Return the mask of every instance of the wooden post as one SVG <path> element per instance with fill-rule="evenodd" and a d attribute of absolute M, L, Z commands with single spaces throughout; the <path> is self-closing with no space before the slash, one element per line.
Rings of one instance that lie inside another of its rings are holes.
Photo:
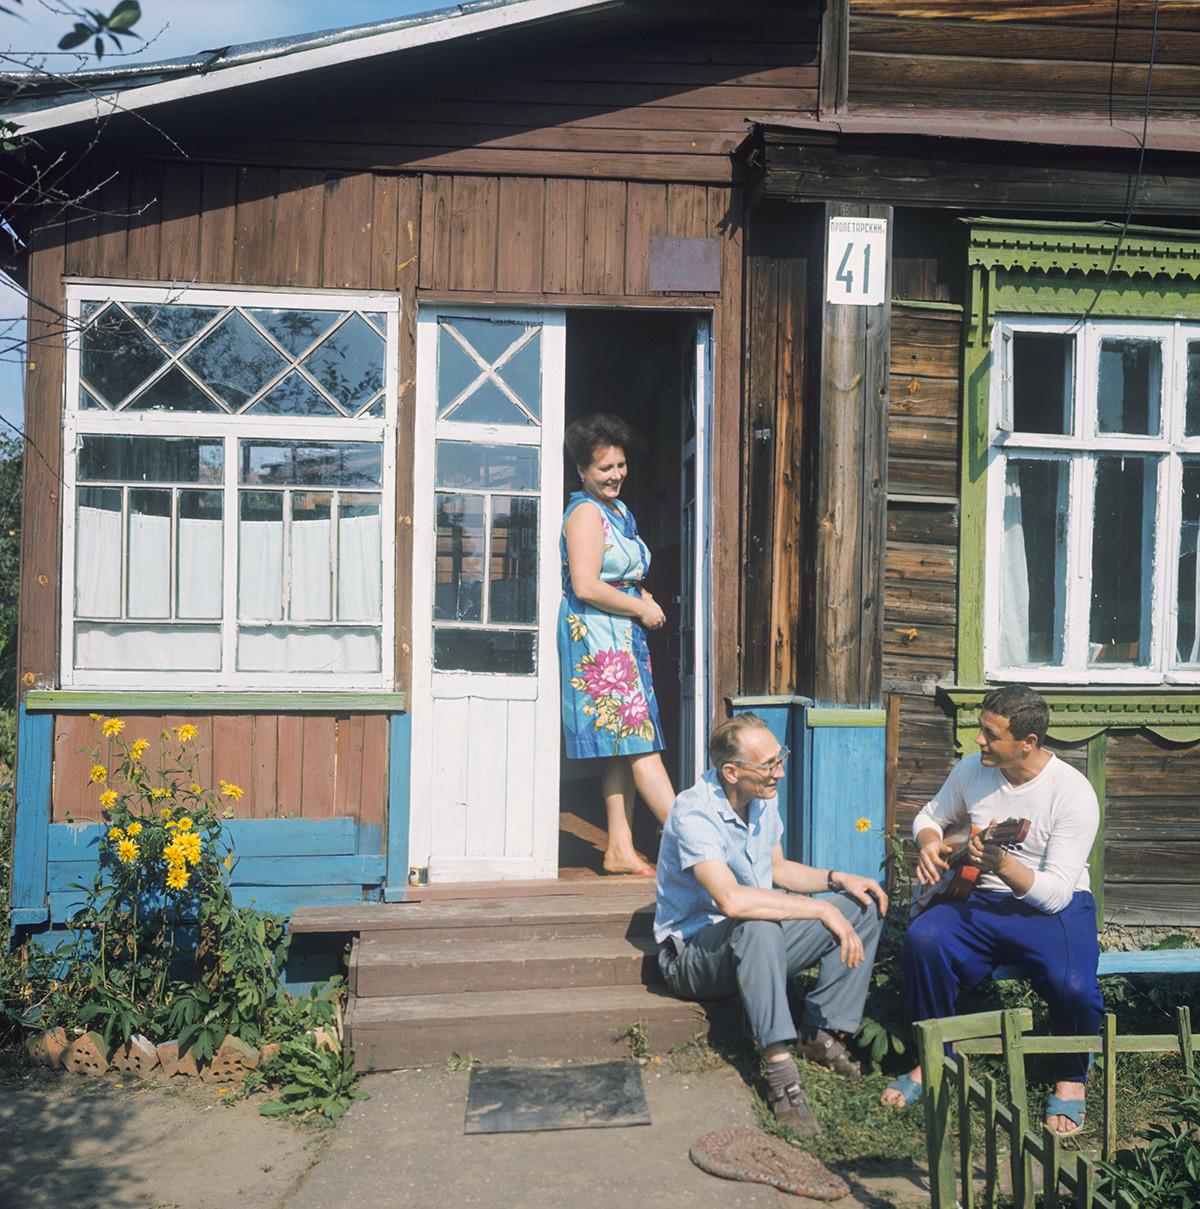
<path fill-rule="evenodd" d="M 1047 1125 L 1043 1124 L 1042 1138 L 1043 1152 L 1043 1209 L 1059 1209 L 1060 1202 L 1059 1189 L 1059 1178 L 1061 1166 L 1060 1143 L 1060 1135 Z"/>
<path fill-rule="evenodd" d="M 1104 1066 L 1103 1120 L 1104 1134 L 1102 1160 L 1113 1162 L 1116 1151 L 1116 1021 L 1113 1013 L 1107 1013 L 1104 1018 L 1102 1029 L 1102 1054 Z"/>
<path fill-rule="evenodd" d="M 956 1085 L 959 1133 L 960 1209 L 974 1209 L 973 1164 L 973 1141 L 971 1124 L 970 1075 L 969 1057 L 964 1054 L 958 1056 L 958 1065 Z"/>
<path fill-rule="evenodd" d="M 1179 1048 L 1186 1073 L 1191 1073 L 1194 1062 L 1194 1044 L 1190 1021 L 1190 1010 L 1188 1006 L 1184 1005 L 1176 1008 Z"/>
<path fill-rule="evenodd" d="M 985 1153 L 986 1181 L 984 1198 L 988 1209 L 995 1209 L 999 1188 L 999 1180 L 997 1136 L 997 1089 L 995 1079 L 989 1076 L 984 1083 L 985 1094 L 984 1109 Z"/>
<path fill-rule="evenodd" d="M 1003 1013 L 1001 1027 L 1003 1053 L 1009 1076 L 1009 1083 L 1013 1107 L 1027 1113 L 1028 1109 L 1028 1102 L 1024 1058 L 1024 1039 L 1021 1029 L 1020 1009 L 1009 1009 Z"/>
<path fill-rule="evenodd" d="M 951 1091 L 944 1076 L 945 1065 L 943 1043 L 938 1019 L 915 1023 L 923 1083 L 922 1101 L 925 1115 L 931 1201 L 931 1209 L 956 1209 L 956 1179 L 952 1137 L 949 1126 Z"/>
<path fill-rule="evenodd" d="M 1098 932 L 1104 929 L 1104 917 L 1105 840 L 1106 836 L 1106 770 L 1107 732 L 1102 731 L 1089 741 L 1087 747 L 1087 777 L 1097 796 L 1099 807 L 1099 819 L 1098 828 L 1089 859 L 1089 869 L 1091 890 L 1095 903 Z"/>
<path fill-rule="evenodd" d="M 879 706 L 882 702 L 882 654 L 887 435 L 890 343 L 890 305 L 873 306 L 824 303 L 820 376 L 815 514 L 816 530 L 813 601 L 815 626 L 814 697 L 823 705 Z M 887 249 L 888 273 L 884 297 L 890 299 L 891 206 L 832 202 L 825 207 L 826 244 L 829 219 L 836 217 L 882 218 L 889 221 Z"/>

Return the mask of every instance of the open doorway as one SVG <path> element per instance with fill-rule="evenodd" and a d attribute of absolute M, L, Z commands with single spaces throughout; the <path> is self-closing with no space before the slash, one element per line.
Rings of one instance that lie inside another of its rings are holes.
<path fill-rule="evenodd" d="M 688 713 L 682 700 L 684 683 L 693 668 L 684 653 L 691 640 L 694 618 L 681 617 L 681 607 L 698 596 L 683 576 L 690 573 L 683 507 L 685 442 L 694 438 L 696 316 L 680 312 L 579 309 L 566 312 L 564 427 L 590 412 L 609 412 L 623 418 L 647 443 L 644 452 L 629 451 L 629 472 L 622 493 L 653 556 L 646 585 L 667 613 L 667 625 L 648 636 L 655 688 L 667 746 L 662 757 L 676 790 L 693 779 L 691 750 L 682 733 Z M 559 854 L 559 876 L 567 879 L 600 876 L 606 837 L 597 761 L 571 761 L 564 756 L 561 763 Z M 638 850 L 653 862 L 657 856 L 659 826 L 640 799 L 634 813 L 634 839 Z M 578 488 L 573 467 L 567 467 L 563 497 Z"/>

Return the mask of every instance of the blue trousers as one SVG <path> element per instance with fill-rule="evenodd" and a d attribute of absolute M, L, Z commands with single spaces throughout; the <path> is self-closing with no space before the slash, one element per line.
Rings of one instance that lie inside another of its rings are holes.
<path fill-rule="evenodd" d="M 659 954 L 659 965 L 670 991 L 684 999 L 722 998 L 739 992 L 754 1036 L 761 1048 L 798 1037 L 787 999 L 788 980 L 818 964 L 817 985 L 806 998 L 802 1016 L 804 1025 L 854 1033 L 859 1026 L 883 921 L 873 906 L 866 906 L 840 892 L 829 899 L 851 923 L 862 940 L 865 960 L 852 969 L 841 960 L 839 941 L 815 918 L 774 921 L 727 918 L 703 928 L 685 942 L 680 953 L 665 944 Z"/>
<path fill-rule="evenodd" d="M 1088 1036 L 1099 1032 L 1103 1016 L 1103 1002 L 1096 978 L 1099 952 L 1094 901 L 1089 891 L 1077 891 L 1065 909 L 1057 914 L 1044 913 L 1007 894 L 978 889 L 964 902 L 941 902 L 925 911 L 910 924 L 904 943 L 904 967 L 910 1011 L 913 1021 L 953 1016 L 959 986 L 975 986 L 1002 964 L 1020 964 L 1031 972 L 1033 989 L 1047 1002 L 1052 1034 Z M 1052 1058 L 1055 1081 L 1084 1081 L 1089 1065 L 1089 1055 L 1056 1055 Z"/>

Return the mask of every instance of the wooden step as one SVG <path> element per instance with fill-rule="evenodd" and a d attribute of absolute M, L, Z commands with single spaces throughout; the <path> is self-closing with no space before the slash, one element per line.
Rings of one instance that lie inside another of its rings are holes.
<path fill-rule="evenodd" d="M 588 896 L 545 896 L 510 899 L 482 899 L 390 904 L 378 903 L 339 907 L 310 908 L 293 913 L 288 926 L 292 932 L 343 934 L 410 939 L 414 941 L 443 939 L 451 932 L 465 940 L 474 935 L 506 940 L 583 936 L 648 936 L 652 929 L 655 902 L 644 891 L 637 894 L 609 894 Z"/>
<path fill-rule="evenodd" d="M 674 998 L 660 985 L 493 991 L 454 995 L 429 995 L 351 999 L 346 1016 L 347 1041 L 359 1070 L 396 1070 L 404 1067 L 444 1063 L 454 1053 L 487 1061 L 499 1061 L 515 1058 L 614 1058 L 629 1054 L 628 1030 L 635 1027 L 656 1053 L 708 1032 L 703 1006 Z"/>
<path fill-rule="evenodd" d="M 449 938 L 436 941 L 361 938 L 354 941 L 349 970 L 350 991 L 359 997 L 450 995 L 457 992 L 647 984 L 662 981 L 657 964 L 657 947 L 649 937 L 582 936 L 578 937 L 504 941 Z"/>

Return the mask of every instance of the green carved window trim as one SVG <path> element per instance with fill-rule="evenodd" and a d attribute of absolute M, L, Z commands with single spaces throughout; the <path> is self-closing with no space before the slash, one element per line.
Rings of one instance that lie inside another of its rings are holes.
<path fill-rule="evenodd" d="M 959 567 L 985 566 L 986 545 L 992 325 L 996 314 L 1120 318 L 1200 320 L 1200 232 L 1130 225 L 1123 233 L 1119 224 L 981 219 L 968 219 L 968 300 L 963 369 L 963 433 L 960 472 Z M 961 684 L 981 684 L 984 678 L 984 577 L 960 575 L 957 638 L 958 655 L 957 678 Z"/>

